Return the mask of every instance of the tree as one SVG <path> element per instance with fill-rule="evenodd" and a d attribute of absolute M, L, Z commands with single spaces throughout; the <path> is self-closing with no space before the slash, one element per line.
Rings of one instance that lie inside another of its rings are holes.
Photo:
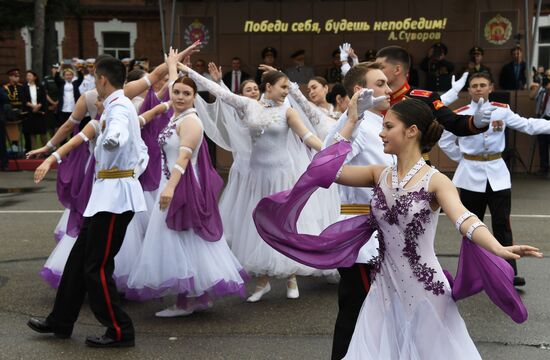
<path fill-rule="evenodd" d="M 38 74 L 41 79 L 43 74 L 44 47 L 45 29 L 45 25 L 46 7 L 48 0 L 35 0 L 34 13 L 34 26 L 32 38 L 32 67 Z"/>

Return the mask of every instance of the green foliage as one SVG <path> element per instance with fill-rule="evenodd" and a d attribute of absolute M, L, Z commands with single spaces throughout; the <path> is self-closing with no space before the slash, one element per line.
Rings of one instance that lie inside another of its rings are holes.
<path fill-rule="evenodd" d="M 15 30 L 25 26 L 32 26 L 34 22 L 34 1 L 30 0 L 0 0 L 0 31 Z M 81 12 L 81 8 L 79 4 L 79 0 L 49 0 L 46 9 L 46 22 L 62 20 L 67 14 L 77 14 Z"/>

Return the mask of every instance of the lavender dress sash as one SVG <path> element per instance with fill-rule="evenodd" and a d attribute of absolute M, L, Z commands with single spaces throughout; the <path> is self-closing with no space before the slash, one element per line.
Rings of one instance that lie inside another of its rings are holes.
<path fill-rule="evenodd" d="M 160 132 L 168 123 L 173 113 L 172 108 L 169 111 L 157 116 L 154 120 L 147 123 L 141 130 L 141 136 L 148 149 L 149 161 L 146 170 L 140 175 L 139 180 L 144 191 L 152 191 L 158 189 L 160 183 L 161 171 L 161 154 L 158 142 L 158 136 Z M 160 103 L 153 88 L 150 88 L 145 98 L 140 110 L 140 114 L 145 112 L 151 109 Z M 163 100 L 168 102 L 169 98 L 168 91 Z"/>
<path fill-rule="evenodd" d="M 378 226 L 374 218 L 369 215 L 359 216 L 338 222 L 328 227 L 318 236 L 298 233 L 296 224 L 301 211 L 314 191 L 319 187 L 328 188 L 333 182 L 351 147 L 347 142 L 339 142 L 316 154 L 305 172 L 292 189 L 271 195 L 261 200 L 254 211 L 253 216 L 259 235 L 274 249 L 298 262 L 310 266 L 323 269 L 352 266 L 355 262 L 360 248 L 367 242 L 373 232 Z M 507 262 L 483 249 L 469 240 L 464 240 L 462 246 L 456 280 L 446 273 L 450 280 L 453 298 L 457 300 L 465 298 L 484 290 L 492 301 L 515 321 L 521 323 L 527 319 L 527 312 L 513 285 L 513 270 Z"/>
<path fill-rule="evenodd" d="M 69 153 L 65 160 L 59 166 L 56 187 L 58 198 L 65 208 L 70 210 L 66 232 L 70 237 L 77 237 L 80 231 L 83 221 L 83 214 L 87 205 L 91 192 L 93 184 L 95 160 L 93 154 L 90 156 L 89 144 L 85 142 Z M 78 124 L 72 134 L 75 135 L 78 133 Z"/>
<path fill-rule="evenodd" d="M 166 220 L 167 226 L 171 229 L 177 231 L 181 231 L 193 229 L 202 239 L 213 242 L 219 240 L 223 233 L 223 227 L 217 203 L 219 195 L 223 187 L 223 181 L 211 164 L 207 141 L 203 139 L 197 159 L 197 163 L 201 184 L 198 182 L 194 172 L 193 166 L 189 163 L 186 170 L 175 189 L 173 198 L 170 204 Z"/>

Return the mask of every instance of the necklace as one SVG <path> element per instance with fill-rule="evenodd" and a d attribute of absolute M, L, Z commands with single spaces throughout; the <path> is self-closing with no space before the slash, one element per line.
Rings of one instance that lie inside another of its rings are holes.
<path fill-rule="evenodd" d="M 405 176 L 399 183 L 398 179 L 397 170 L 397 165 L 392 167 L 392 189 L 396 190 L 397 193 L 400 189 L 404 189 L 405 185 L 409 182 L 412 177 L 418 173 L 418 172 L 426 163 L 422 157 L 417 162 L 409 171 Z"/>
<path fill-rule="evenodd" d="M 274 107 L 278 106 L 278 105 L 274 100 L 268 99 L 264 97 L 261 98 L 259 102 L 265 107 L 267 108 Z"/>

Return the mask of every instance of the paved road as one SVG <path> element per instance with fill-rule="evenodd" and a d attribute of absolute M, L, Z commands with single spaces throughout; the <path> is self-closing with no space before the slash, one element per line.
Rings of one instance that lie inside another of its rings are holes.
<path fill-rule="evenodd" d="M 56 199 L 54 174 L 49 174 L 47 180 L 39 186 L 33 186 L 30 172 L 15 173 L 0 173 L 0 359 L 111 359 L 183 359 L 329 359 L 332 331 L 337 309 L 336 287 L 319 278 L 299 278 L 301 297 L 296 300 L 286 300 L 284 281 L 274 281 L 273 291 L 257 304 L 248 304 L 237 298 L 224 299 L 216 302 L 212 310 L 185 318 L 171 319 L 157 319 L 153 314 L 170 303 L 171 299 L 142 303 L 129 302 L 124 305 L 134 320 L 137 332 L 137 346 L 131 349 L 101 350 L 87 348 L 83 343 L 86 335 L 100 334 L 102 330 L 87 307 L 83 308 L 72 338 L 66 341 L 33 333 L 25 324 L 29 315 L 47 315 L 56 294 L 37 275 L 54 244 L 52 233 L 62 210 Z M 529 259 L 519 263 L 520 270 L 526 277 L 529 283 L 521 295 L 531 315 L 526 323 L 518 325 L 504 315 L 482 294 L 458 303 L 461 313 L 484 359 L 512 360 L 523 359 L 527 360 L 550 359 L 550 286 L 550 259 L 537 260 Z M 512 221 L 516 240 L 532 243 L 550 255 L 547 225 L 550 220 L 550 181 L 534 178 L 514 178 Z M 451 223 L 441 216 L 436 247 L 441 263 L 453 272 L 456 268 L 456 259 L 459 249 L 459 240 Z"/>

